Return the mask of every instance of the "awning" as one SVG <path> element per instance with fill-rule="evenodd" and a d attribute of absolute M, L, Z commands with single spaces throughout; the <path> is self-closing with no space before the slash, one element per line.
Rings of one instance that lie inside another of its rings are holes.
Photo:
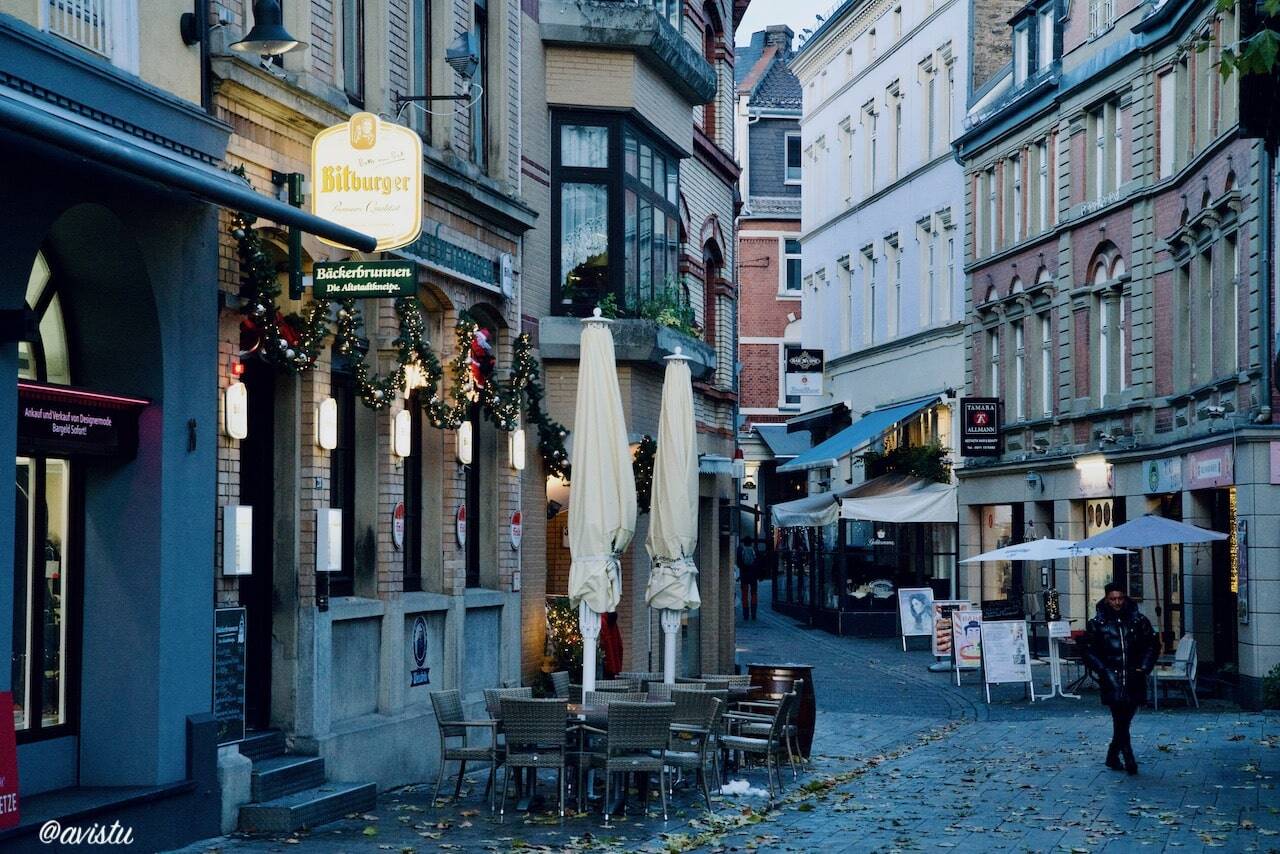
<path fill-rule="evenodd" d="M 52 146 L 76 156 L 86 158 L 104 167 L 174 189 L 188 192 L 211 203 L 265 218 L 359 250 L 372 251 L 376 246 L 376 239 L 256 192 L 240 178 L 202 161 L 137 138 L 105 133 L 97 129 L 97 123 L 75 113 L 5 88 L 0 95 L 0 128 L 16 132 L 43 146 Z"/>
<path fill-rule="evenodd" d="M 814 409 L 788 419 L 785 423 L 788 432 L 807 431 L 831 427 L 834 422 L 844 423 L 849 418 L 849 410 L 845 402 L 837 402 Z"/>
<path fill-rule="evenodd" d="M 773 525 L 779 527 L 823 527 L 836 523 L 839 518 L 839 507 L 836 496 L 852 491 L 852 488 L 847 488 L 840 493 L 820 493 L 772 505 L 771 510 Z"/>
<path fill-rule="evenodd" d="M 789 460 L 809 449 L 811 445 L 811 435 L 808 431 L 790 432 L 785 424 L 758 424 L 753 426 L 756 432 L 772 454 L 775 460 Z"/>
<path fill-rule="evenodd" d="M 839 460 L 878 437 L 895 424 L 908 418 L 937 401 L 940 397 L 936 394 L 873 411 L 845 429 L 778 468 L 779 473 L 817 468 L 827 468 L 836 466 Z"/>
<path fill-rule="evenodd" d="M 958 521 L 957 489 L 954 484 L 937 482 L 903 474 L 888 474 L 863 483 L 839 499 L 839 514 L 840 518 L 897 523 L 953 523 Z"/>

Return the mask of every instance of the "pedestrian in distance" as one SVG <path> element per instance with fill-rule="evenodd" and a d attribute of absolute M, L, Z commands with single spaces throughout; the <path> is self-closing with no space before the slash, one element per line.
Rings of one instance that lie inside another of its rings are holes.
<path fill-rule="evenodd" d="M 753 537 L 744 537 L 738 546 L 737 557 L 743 614 L 744 621 L 757 619 L 759 568 L 761 563 Z"/>
<path fill-rule="evenodd" d="M 1099 680 L 1102 703 L 1111 709 L 1113 733 L 1105 764 L 1113 770 L 1124 770 L 1133 775 L 1139 771 L 1130 738 L 1130 726 L 1138 706 L 1145 702 L 1148 677 L 1154 667 L 1159 652 L 1154 631 L 1150 622 L 1138 609 L 1120 584 L 1110 583 L 1105 586 L 1105 597 L 1097 603 L 1095 616 L 1088 621 L 1083 647 L 1084 662 Z"/>

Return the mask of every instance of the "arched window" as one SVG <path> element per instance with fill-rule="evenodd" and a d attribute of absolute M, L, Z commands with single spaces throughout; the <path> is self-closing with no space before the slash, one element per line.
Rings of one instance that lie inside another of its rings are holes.
<path fill-rule="evenodd" d="M 1011 284 L 1010 293 L 1013 294 L 1023 293 L 1025 289 L 1022 281 L 1019 277 L 1015 276 Z"/>
<path fill-rule="evenodd" d="M 24 379 L 65 385 L 71 382 L 67 335 L 57 283 L 45 256 L 42 252 L 37 254 L 30 273 L 25 300 L 27 307 L 35 316 L 39 333 L 35 341 L 19 343 L 19 378 Z"/>

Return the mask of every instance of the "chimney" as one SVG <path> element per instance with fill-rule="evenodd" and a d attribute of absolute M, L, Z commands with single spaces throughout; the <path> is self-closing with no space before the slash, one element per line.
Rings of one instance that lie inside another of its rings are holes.
<path fill-rule="evenodd" d="M 767 26 L 764 35 L 764 46 L 777 46 L 781 48 L 781 52 L 784 58 L 790 57 L 792 50 L 792 45 L 794 33 L 789 27 L 783 24 Z"/>

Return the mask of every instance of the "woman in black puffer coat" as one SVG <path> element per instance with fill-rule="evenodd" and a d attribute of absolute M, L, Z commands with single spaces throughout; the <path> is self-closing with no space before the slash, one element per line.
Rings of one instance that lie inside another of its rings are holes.
<path fill-rule="evenodd" d="M 1145 702 L 1147 681 L 1158 656 L 1158 644 L 1151 624 L 1119 584 L 1106 584 L 1106 598 L 1097 603 L 1096 614 L 1088 623 L 1083 644 L 1083 655 L 1086 665 L 1098 676 L 1103 704 L 1111 708 L 1113 727 L 1113 737 L 1107 754 L 1106 765 L 1115 770 L 1125 769 L 1129 774 L 1137 774 L 1137 765 L 1130 739 L 1130 725 L 1138 706 Z"/>

